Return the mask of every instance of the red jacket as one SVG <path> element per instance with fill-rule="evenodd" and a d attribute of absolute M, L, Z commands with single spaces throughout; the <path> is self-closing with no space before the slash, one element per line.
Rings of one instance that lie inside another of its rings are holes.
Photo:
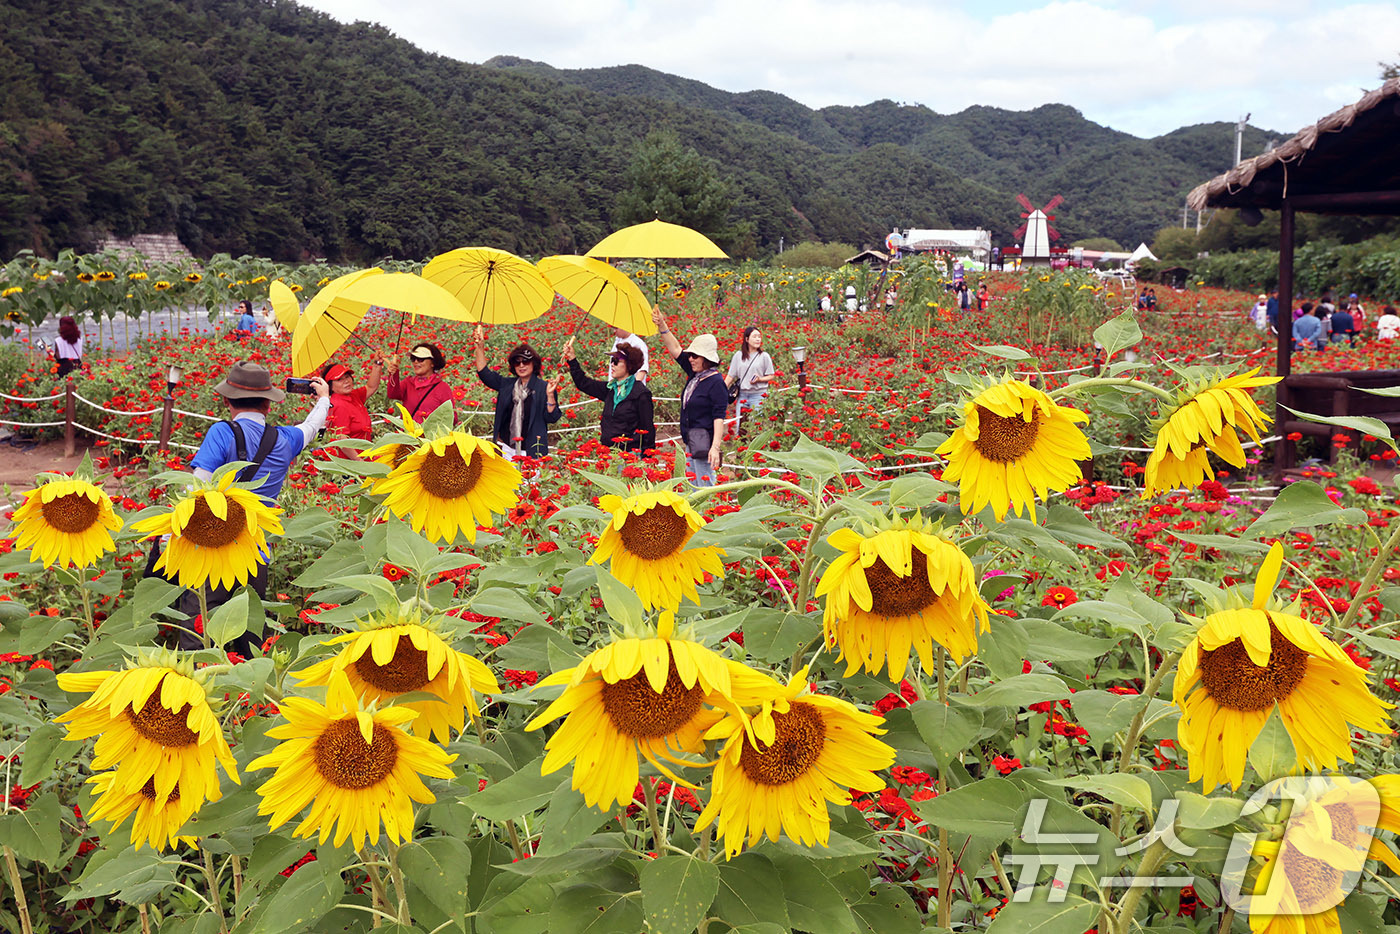
<path fill-rule="evenodd" d="M 424 377 L 413 376 L 402 380 L 395 374 L 391 373 L 387 377 L 387 393 L 388 399 L 402 402 L 415 422 L 420 422 L 442 404 L 452 405 L 452 389 L 435 374 Z"/>

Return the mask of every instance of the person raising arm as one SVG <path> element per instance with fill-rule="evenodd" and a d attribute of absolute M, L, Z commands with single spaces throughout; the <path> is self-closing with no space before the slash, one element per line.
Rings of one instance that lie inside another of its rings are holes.
<path fill-rule="evenodd" d="M 724 421 L 728 406 L 728 393 L 723 379 L 717 368 L 720 363 L 717 341 L 712 333 L 699 335 L 684 349 L 669 327 L 659 307 L 653 307 L 652 315 L 667 354 L 673 357 L 688 377 L 682 393 L 680 428 L 682 441 L 685 445 L 697 486 L 712 486 L 722 461 L 722 446 L 724 435 Z"/>

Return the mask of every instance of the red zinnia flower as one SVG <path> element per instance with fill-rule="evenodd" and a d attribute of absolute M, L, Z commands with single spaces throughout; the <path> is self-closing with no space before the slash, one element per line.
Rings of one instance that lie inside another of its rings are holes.
<path fill-rule="evenodd" d="M 1048 589 L 1042 601 L 1041 606 L 1053 606 L 1059 608 L 1071 605 L 1077 602 L 1077 593 L 1069 587 L 1061 586 L 1053 586 Z"/>

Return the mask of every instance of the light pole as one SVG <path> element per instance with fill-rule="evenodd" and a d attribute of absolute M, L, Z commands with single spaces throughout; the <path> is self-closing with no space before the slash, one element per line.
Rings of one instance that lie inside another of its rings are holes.
<path fill-rule="evenodd" d="M 167 452 L 172 428 L 173 412 L 173 390 L 181 383 L 183 374 L 182 368 L 178 366 L 171 366 L 167 375 L 167 393 L 164 398 L 159 439 L 159 449 Z"/>

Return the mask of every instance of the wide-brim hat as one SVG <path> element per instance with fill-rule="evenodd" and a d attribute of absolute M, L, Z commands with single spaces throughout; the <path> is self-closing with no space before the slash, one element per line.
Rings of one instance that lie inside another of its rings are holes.
<path fill-rule="evenodd" d="M 690 343 L 685 352 L 708 360 L 718 365 L 720 361 L 717 340 L 713 334 L 702 334 L 695 337 Z"/>
<path fill-rule="evenodd" d="M 227 398 L 262 398 L 276 403 L 285 399 L 285 391 L 272 385 L 271 375 L 267 368 L 249 361 L 239 361 L 233 365 L 225 379 L 213 388 L 216 393 Z"/>

